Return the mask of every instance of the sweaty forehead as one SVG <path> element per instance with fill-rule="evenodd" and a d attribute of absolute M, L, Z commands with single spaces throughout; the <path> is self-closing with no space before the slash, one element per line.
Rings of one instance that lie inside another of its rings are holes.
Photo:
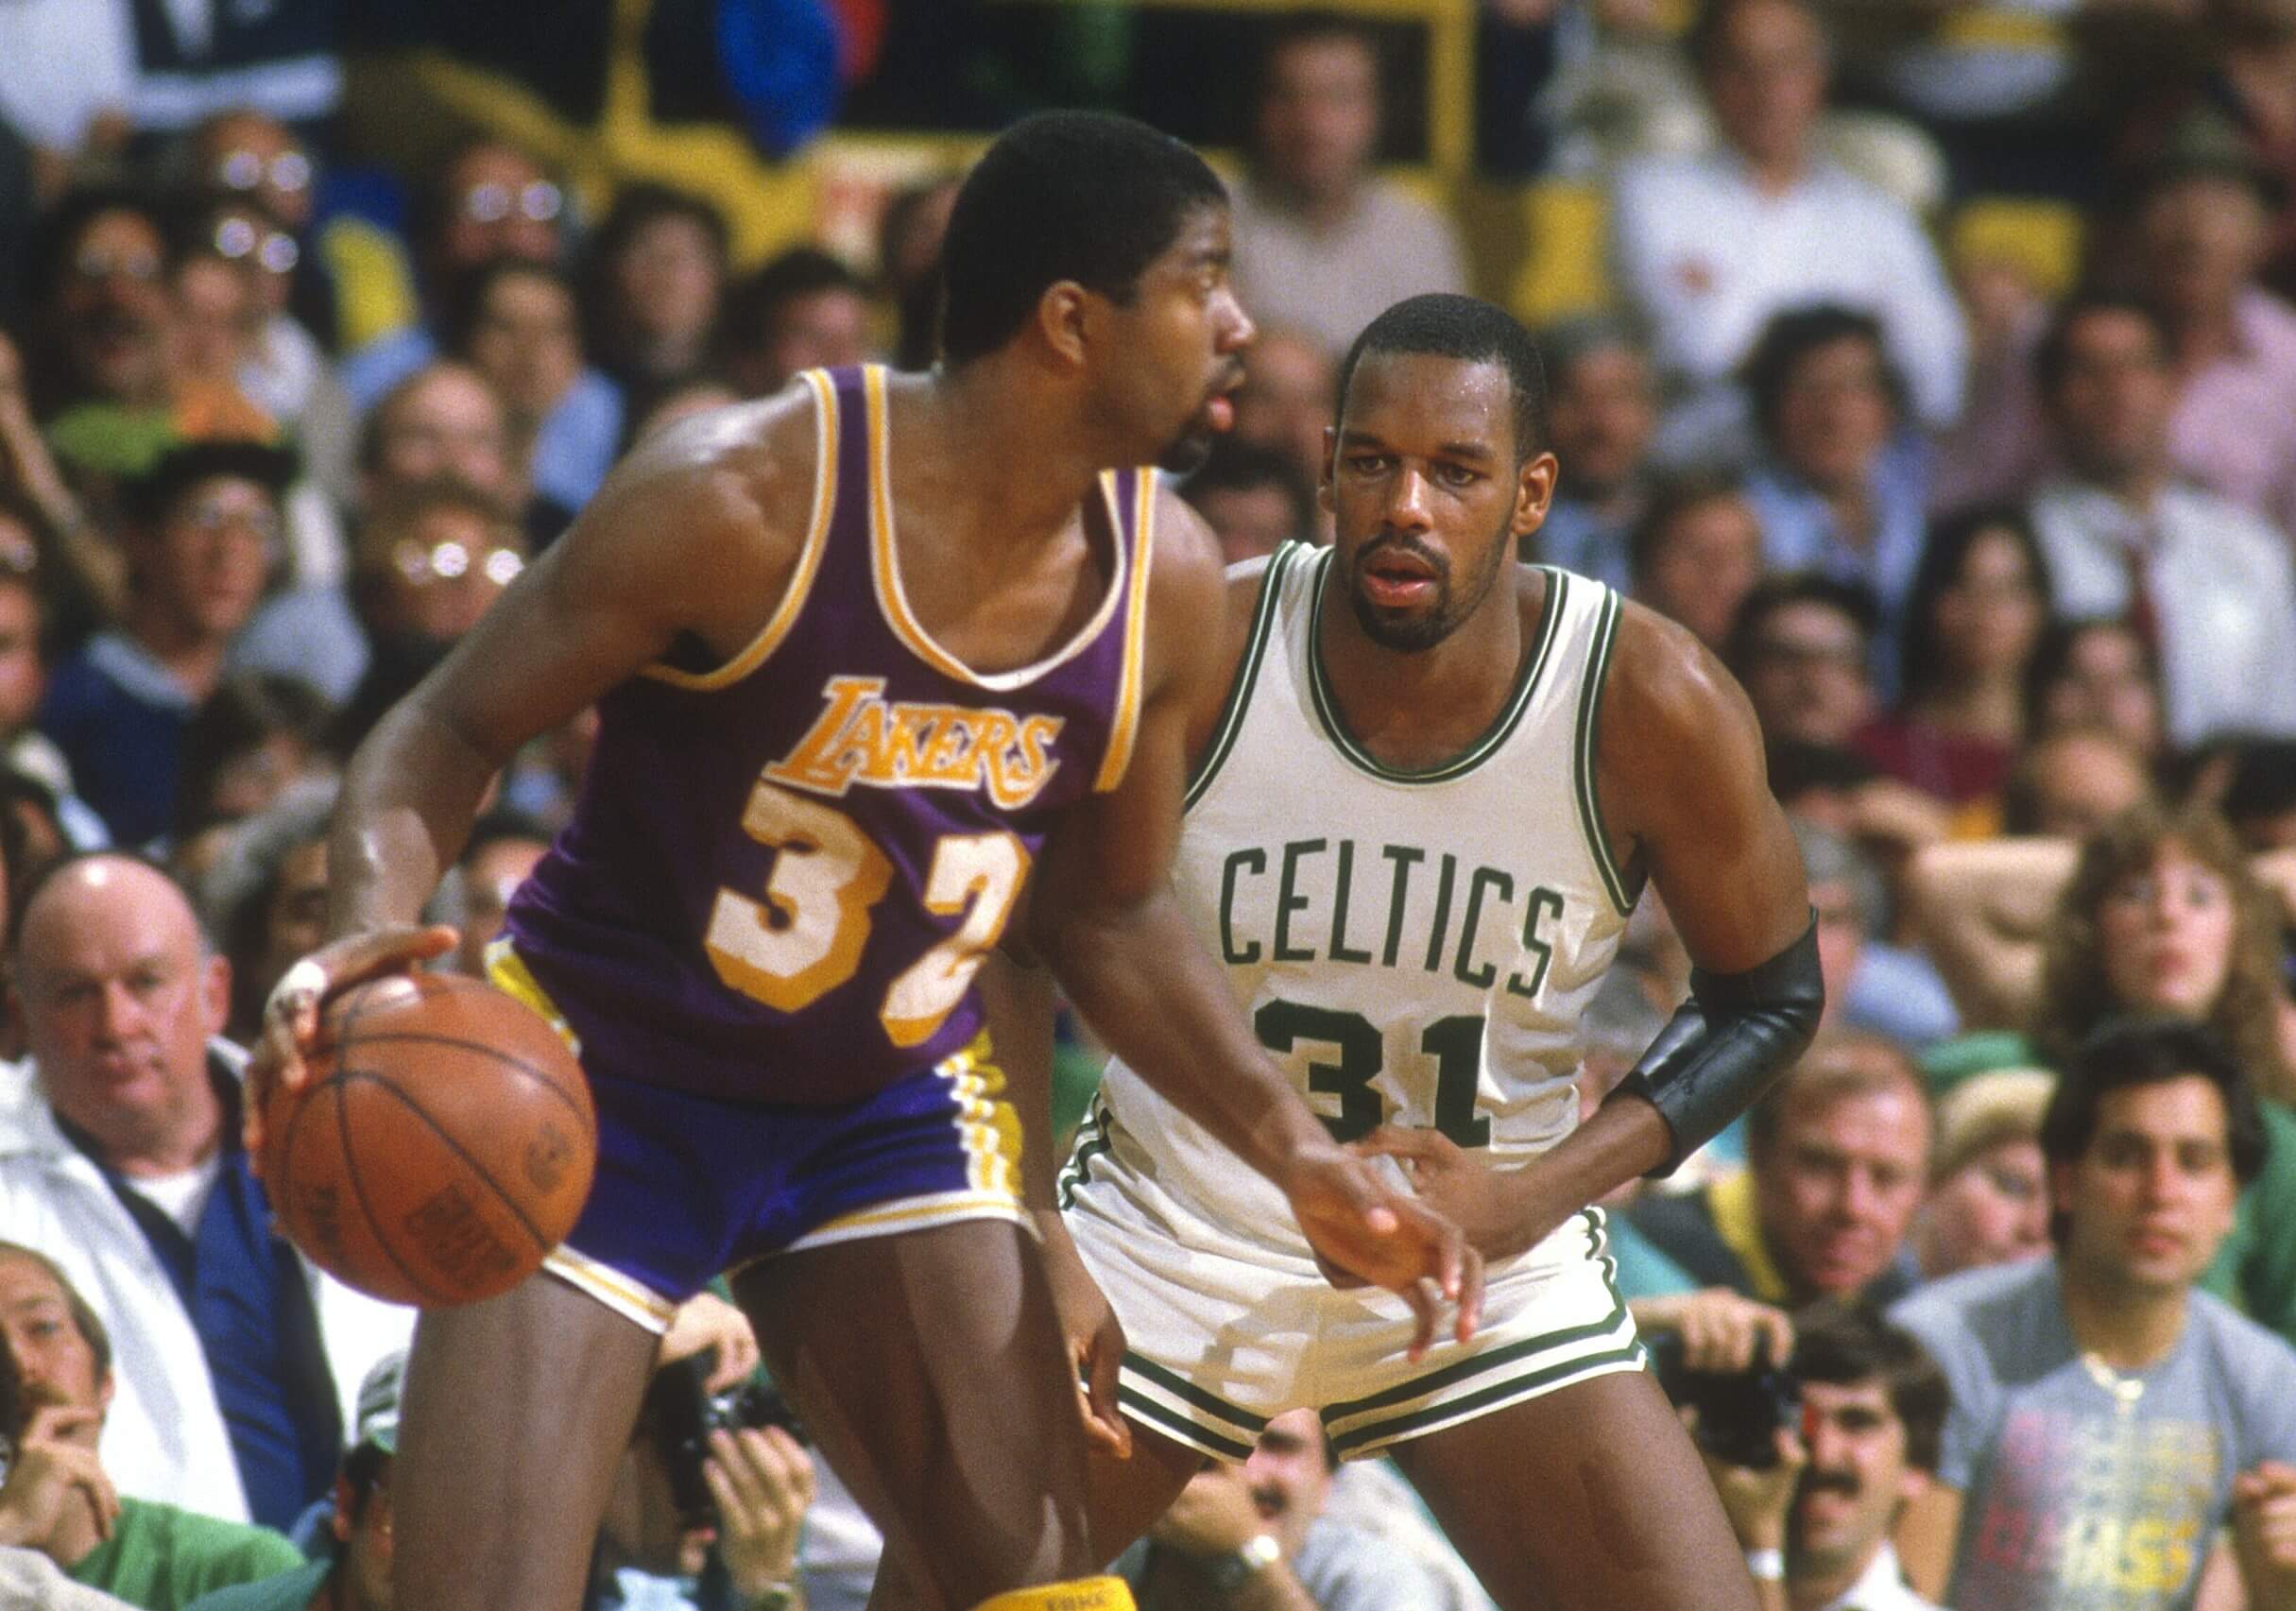
<path fill-rule="evenodd" d="M 1464 359 L 1430 353 L 1374 351 L 1362 354 L 1349 379 L 1340 424 L 1345 437 L 1367 437 L 1399 448 L 1475 443 L 1496 457 L 1506 454 L 1513 442 L 1513 397 L 1506 368 L 1495 359 Z"/>

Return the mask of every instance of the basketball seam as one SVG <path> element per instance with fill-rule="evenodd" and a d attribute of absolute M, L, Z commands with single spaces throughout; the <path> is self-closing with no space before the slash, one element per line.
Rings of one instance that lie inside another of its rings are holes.
<path fill-rule="evenodd" d="M 369 1225 L 376 1243 L 410 1284 L 433 1303 L 443 1303 L 447 1299 L 415 1273 L 397 1251 L 366 1193 L 351 1143 L 345 1088 L 353 1071 L 343 1069 L 339 1062 L 327 1083 L 336 1086 L 338 1139 L 344 1164 L 344 1173 Z M 347 1047 L 365 1003 L 355 999 L 345 1003 L 342 1026 L 336 1038 L 337 1050 Z"/>
<path fill-rule="evenodd" d="M 524 1229 L 537 1247 L 546 1254 L 556 1245 L 544 1237 L 540 1229 L 481 1163 L 412 1098 L 398 1088 L 390 1076 L 371 1071 L 341 1069 L 334 1077 L 339 1081 L 370 1081 L 400 1103 L 438 1139 L 489 1191 Z M 368 1043 L 383 1037 L 368 1037 Z"/>
<path fill-rule="evenodd" d="M 575 1115 L 587 1117 L 585 1128 L 595 1142 L 595 1117 L 583 1115 L 583 1106 L 547 1071 L 487 1042 L 431 1032 L 400 1030 L 371 1032 L 360 1037 L 358 1045 L 362 1047 L 388 1043 L 406 1043 L 439 1046 L 478 1054 L 497 1061 L 534 1081 Z M 340 1044 L 349 1045 L 348 1024 Z"/>

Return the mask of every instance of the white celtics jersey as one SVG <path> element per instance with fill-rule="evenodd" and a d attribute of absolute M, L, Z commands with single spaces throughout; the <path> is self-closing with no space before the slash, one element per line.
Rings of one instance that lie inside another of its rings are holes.
<path fill-rule="evenodd" d="M 1547 568 L 1548 600 L 1517 682 L 1491 729 L 1452 761 L 1418 773 L 1384 766 L 1352 739 L 1322 671 L 1317 606 L 1334 570 L 1333 551 L 1291 543 L 1272 557 L 1230 701 L 1193 780 L 1174 873 L 1176 890 L 1259 1036 L 1340 1140 L 1355 1140 L 1382 1123 L 1439 1129 L 1460 1144 L 1516 1158 L 1549 1148 L 1576 1124 L 1577 1023 L 1613 957 L 1632 902 L 1599 828 L 1592 736 L 1621 601 L 1596 581 Z M 1208 1217 L 1277 1251 L 1307 1252 L 1280 1193 L 1117 1061 L 1063 1182 L 1065 1198 L 1082 1179 L 1132 1193 L 1157 1215 Z"/>

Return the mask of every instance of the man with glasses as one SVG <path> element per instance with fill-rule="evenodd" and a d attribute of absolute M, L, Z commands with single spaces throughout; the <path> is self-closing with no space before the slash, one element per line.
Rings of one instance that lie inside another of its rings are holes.
<path fill-rule="evenodd" d="M 172 819 L 181 734 L 223 673 L 227 646 L 253 612 L 283 550 L 281 499 L 294 472 L 294 455 L 283 449 L 240 440 L 186 443 L 164 454 L 148 473 L 126 488 L 124 545 L 129 571 L 127 608 L 118 626 L 101 632 L 54 671 L 37 723 L 63 753 L 83 797 L 106 820 L 117 843 L 143 844 L 163 832 Z"/>

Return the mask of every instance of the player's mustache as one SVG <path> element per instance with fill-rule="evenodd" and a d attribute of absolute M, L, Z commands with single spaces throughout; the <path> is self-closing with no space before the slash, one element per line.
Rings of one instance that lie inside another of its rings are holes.
<path fill-rule="evenodd" d="M 1830 1492 L 1853 1499 L 1860 1494 L 1863 1485 L 1853 1472 L 1812 1469 L 1806 1470 L 1800 1484 L 1802 1493 Z"/>
<path fill-rule="evenodd" d="M 1359 551 L 1354 569 L 1360 574 L 1383 554 L 1392 551 L 1411 554 L 1430 566 L 1439 581 L 1448 582 L 1449 570 L 1447 557 L 1427 545 L 1415 535 L 1382 526 L 1371 541 Z"/>

